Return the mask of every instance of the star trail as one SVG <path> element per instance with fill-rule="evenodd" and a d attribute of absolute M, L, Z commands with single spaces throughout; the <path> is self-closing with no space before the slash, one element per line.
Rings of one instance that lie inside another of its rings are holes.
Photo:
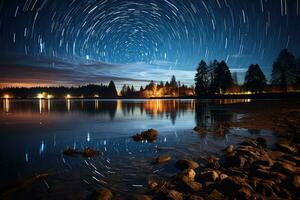
<path fill-rule="evenodd" d="M 98 75 L 128 79 L 148 80 L 158 78 L 159 71 L 168 78 L 173 74 L 186 74 L 182 78 L 185 82 L 192 83 L 192 73 L 200 60 L 204 59 L 208 62 L 215 59 L 227 61 L 233 71 L 243 72 L 252 63 L 259 63 L 266 73 L 270 73 L 272 63 L 281 49 L 288 48 L 299 57 L 300 51 L 300 31 L 299 0 L 137 0 L 133 1 L 117 0 L 36 0 L 11 1 L 1 0 L 0 5 L 0 39 L 1 67 L 13 62 L 11 57 L 16 55 L 21 61 L 16 66 L 25 68 L 32 65 L 38 68 L 44 67 L 52 69 L 64 70 L 67 68 L 64 62 L 68 63 L 76 73 L 87 73 L 86 77 Z M 47 60 L 47 65 L 39 65 L 34 61 L 36 57 Z M 26 61 L 22 62 L 22 57 L 26 57 Z M 93 63 L 93 68 L 86 67 Z M 80 81 L 84 81 L 84 77 L 80 77 Z"/>

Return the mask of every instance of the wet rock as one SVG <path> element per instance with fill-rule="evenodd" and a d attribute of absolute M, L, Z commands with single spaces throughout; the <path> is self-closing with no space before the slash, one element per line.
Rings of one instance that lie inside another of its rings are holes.
<path fill-rule="evenodd" d="M 195 195 L 191 195 L 186 199 L 189 200 L 205 200 L 203 197 Z"/>
<path fill-rule="evenodd" d="M 95 193 L 96 193 L 96 200 L 111 200 L 113 198 L 113 194 L 112 193 L 109 189 L 105 188 L 100 188 L 102 189 L 98 189 Z"/>
<path fill-rule="evenodd" d="M 218 200 L 226 198 L 225 197 L 221 192 L 215 189 L 213 190 L 212 191 L 209 195 L 208 195 L 206 199 L 211 200 Z"/>
<path fill-rule="evenodd" d="M 300 175 L 294 175 L 293 178 L 293 188 L 298 189 L 300 189 Z"/>
<path fill-rule="evenodd" d="M 133 136 L 132 137 L 134 141 L 144 141 L 153 142 L 157 140 L 158 131 L 154 129 L 149 129 L 149 130 L 142 132 L 139 134 L 137 134 Z"/>
<path fill-rule="evenodd" d="M 196 172 L 192 169 L 188 169 L 183 172 L 184 176 L 187 176 L 189 179 L 194 180 L 195 176 L 196 176 Z"/>
<path fill-rule="evenodd" d="M 96 151 L 90 148 L 85 148 L 82 154 L 84 157 L 92 157 L 98 155 L 99 155 L 99 151 Z"/>
<path fill-rule="evenodd" d="M 152 197 L 147 195 L 135 195 L 131 198 L 134 200 L 152 200 Z"/>
<path fill-rule="evenodd" d="M 296 154 L 298 151 L 296 147 L 294 145 L 285 143 L 277 143 L 276 145 L 278 148 L 280 150 L 287 153 L 292 154 Z"/>
<path fill-rule="evenodd" d="M 234 151 L 234 145 L 229 145 L 225 150 L 227 154 L 233 153 Z"/>
<path fill-rule="evenodd" d="M 257 144 L 255 140 L 253 139 L 248 139 L 239 144 L 242 146 L 248 146 L 257 147 Z"/>
<path fill-rule="evenodd" d="M 218 169 L 220 168 L 219 158 L 214 156 L 212 156 L 207 159 L 207 164 L 206 166 L 207 168 Z"/>
<path fill-rule="evenodd" d="M 181 179 L 181 184 L 183 184 L 184 188 L 186 188 L 191 191 L 194 192 L 199 192 L 202 188 L 202 184 L 199 183 L 194 181 L 195 180 L 188 178 L 190 177 L 184 176 Z"/>
<path fill-rule="evenodd" d="M 259 137 L 256 139 L 257 144 L 265 148 L 267 147 L 267 142 L 265 138 Z"/>
<path fill-rule="evenodd" d="M 276 162 L 271 168 L 272 170 L 287 174 L 289 174 L 300 173 L 300 169 L 296 167 L 291 164 L 282 162 Z"/>
<path fill-rule="evenodd" d="M 63 154 L 68 156 L 75 157 L 78 153 L 79 155 L 79 152 L 71 148 L 69 148 L 65 150 L 64 149 Z"/>
<path fill-rule="evenodd" d="M 168 190 L 170 191 L 165 191 L 164 198 L 164 199 L 169 200 L 183 200 L 183 194 L 175 190 Z"/>
<path fill-rule="evenodd" d="M 164 155 L 162 156 L 160 156 L 156 158 L 155 163 L 158 164 L 162 164 L 167 162 L 171 160 L 172 158 L 170 156 Z"/>
<path fill-rule="evenodd" d="M 214 182 L 219 178 L 219 174 L 215 171 L 207 171 L 209 172 L 204 172 L 200 174 L 200 180 L 204 182 Z"/>
<path fill-rule="evenodd" d="M 245 187 L 251 190 L 253 190 L 250 185 L 246 182 L 246 180 L 239 177 L 229 177 L 227 178 L 222 180 L 220 184 L 220 188 L 224 194 L 226 194 L 231 195 L 235 193 L 243 187 Z"/>
<path fill-rule="evenodd" d="M 245 166 L 246 159 L 242 156 L 237 155 L 233 156 L 228 156 L 227 155 L 226 160 L 224 164 L 226 167 L 234 167 L 243 168 L 244 164 Z"/>
<path fill-rule="evenodd" d="M 252 192 L 249 188 L 243 187 L 240 189 L 239 189 L 236 195 L 236 198 L 239 200 L 248 200 L 252 199 L 251 196 Z"/>
<path fill-rule="evenodd" d="M 190 159 L 181 159 L 183 160 L 178 160 L 176 163 L 176 167 L 181 170 L 190 169 L 195 169 L 199 167 L 199 164 L 196 162 Z"/>
<path fill-rule="evenodd" d="M 148 183 L 148 187 L 151 189 L 155 189 L 158 185 L 158 183 L 157 182 L 153 180 L 149 180 Z"/>
<path fill-rule="evenodd" d="M 222 173 L 219 175 L 219 178 L 222 182 L 222 180 L 227 178 L 230 177 L 226 174 Z"/>

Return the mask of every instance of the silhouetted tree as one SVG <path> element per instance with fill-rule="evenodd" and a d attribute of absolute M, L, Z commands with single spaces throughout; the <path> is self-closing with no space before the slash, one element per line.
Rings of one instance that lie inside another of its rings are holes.
<path fill-rule="evenodd" d="M 214 70 L 213 75 L 213 79 L 211 84 L 212 92 L 217 93 L 223 93 L 227 91 L 233 84 L 233 80 L 231 74 L 231 73 L 225 61 L 221 61 Z"/>
<path fill-rule="evenodd" d="M 298 89 L 300 88 L 300 59 L 299 57 L 296 61 L 296 65 L 295 69 L 296 67 L 295 72 L 295 83 Z"/>
<path fill-rule="evenodd" d="M 244 85 L 245 89 L 255 93 L 260 92 L 262 92 L 265 88 L 267 84 L 267 82 L 264 74 L 260 68 L 259 65 L 252 65 L 254 64 L 250 65 L 247 72 L 246 73 Z"/>
<path fill-rule="evenodd" d="M 108 87 L 108 97 L 110 97 L 114 98 L 118 96 L 117 92 L 116 87 L 113 81 L 110 81 Z"/>
<path fill-rule="evenodd" d="M 208 73 L 208 69 L 207 65 L 205 61 L 204 62 L 202 59 L 197 68 L 197 72 L 196 72 L 194 80 L 195 80 L 195 92 L 197 96 L 201 95 L 209 93 L 208 92 L 209 84 Z"/>
<path fill-rule="evenodd" d="M 175 88 L 179 87 L 178 86 L 175 76 L 173 75 L 170 81 L 170 87 Z"/>
<path fill-rule="evenodd" d="M 271 82 L 275 85 L 279 85 L 281 87 L 282 91 L 286 92 L 287 91 L 287 87 L 289 83 L 293 83 L 294 76 L 293 78 L 292 72 L 295 67 L 295 58 L 293 54 L 291 53 L 286 49 L 283 49 L 279 54 L 276 60 L 273 65 L 272 76 Z"/>

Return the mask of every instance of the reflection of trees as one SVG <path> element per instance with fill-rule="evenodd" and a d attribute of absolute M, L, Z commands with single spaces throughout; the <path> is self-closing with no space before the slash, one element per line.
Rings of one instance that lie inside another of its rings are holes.
<path fill-rule="evenodd" d="M 166 117 L 170 117 L 171 120 L 174 125 L 178 116 L 179 117 L 189 110 L 192 111 L 194 106 L 192 101 L 169 100 L 153 100 L 151 101 L 145 101 L 143 104 L 143 108 L 147 114 L 153 117 L 157 116 L 161 116 L 162 118 L 165 114 Z"/>
<path fill-rule="evenodd" d="M 228 125 L 225 123 L 232 121 L 234 116 L 234 113 L 229 110 L 223 108 L 220 104 L 207 101 L 196 101 L 195 104 L 195 117 L 196 123 L 198 127 L 204 128 L 210 131 L 220 132 L 220 128 L 222 129 L 226 129 Z"/>

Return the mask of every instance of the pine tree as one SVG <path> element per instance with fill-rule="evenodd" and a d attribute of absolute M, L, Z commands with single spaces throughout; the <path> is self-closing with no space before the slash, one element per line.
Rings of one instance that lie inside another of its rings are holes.
<path fill-rule="evenodd" d="M 272 76 L 271 82 L 275 85 L 279 85 L 281 87 L 282 91 L 286 92 L 288 84 L 289 84 L 293 83 L 295 79 L 294 78 L 293 71 L 295 68 L 296 64 L 294 55 L 291 53 L 286 49 L 283 49 L 279 54 L 276 60 L 273 65 Z"/>
<path fill-rule="evenodd" d="M 246 73 L 244 86 L 247 90 L 255 93 L 262 92 L 265 88 L 267 84 L 267 82 L 264 74 L 260 68 L 259 65 L 252 65 L 254 64 L 250 65 L 248 70 Z"/>
<path fill-rule="evenodd" d="M 221 61 L 218 65 L 214 70 L 213 75 L 212 87 L 212 91 L 215 93 L 223 93 L 227 91 L 233 84 L 233 81 L 230 70 L 225 61 Z"/>
<path fill-rule="evenodd" d="M 202 59 L 197 68 L 197 71 L 194 79 L 195 81 L 195 92 L 197 96 L 198 96 L 209 93 L 208 92 L 208 72 L 207 65 L 205 61 L 204 62 Z"/>

